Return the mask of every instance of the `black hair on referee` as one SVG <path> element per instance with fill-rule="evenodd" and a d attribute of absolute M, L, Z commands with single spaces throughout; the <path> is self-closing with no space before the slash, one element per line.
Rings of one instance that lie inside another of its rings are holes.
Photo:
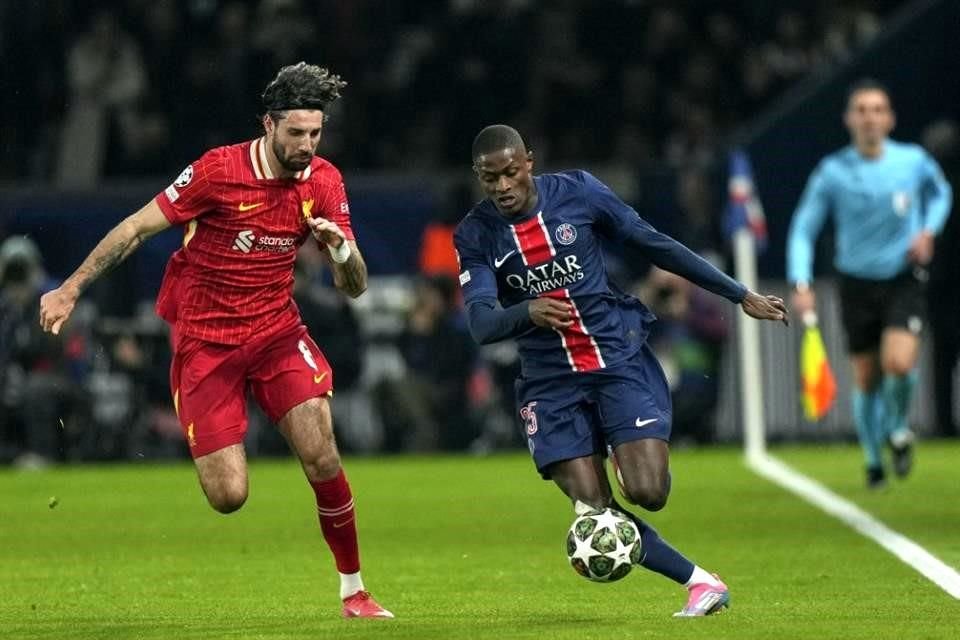
<path fill-rule="evenodd" d="M 878 91 L 883 93 L 887 96 L 888 102 L 892 102 L 890 98 L 890 92 L 887 86 L 873 78 L 868 77 L 864 77 L 858 79 L 848 86 L 846 96 L 848 105 L 855 95 L 864 91 Z"/>
<path fill-rule="evenodd" d="M 311 109 L 325 111 L 328 105 L 340 97 L 340 90 L 348 84 L 337 75 L 330 73 L 329 69 L 301 62 L 281 68 L 274 79 L 268 84 L 261 97 L 262 107 L 275 123 L 284 117 L 286 111 L 294 109 Z"/>

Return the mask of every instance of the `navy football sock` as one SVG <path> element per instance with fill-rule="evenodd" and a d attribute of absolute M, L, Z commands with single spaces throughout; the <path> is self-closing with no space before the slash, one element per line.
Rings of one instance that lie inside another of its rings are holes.
<path fill-rule="evenodd" d="M 611 506 L 629 517 L 636 525 L 640 531 L 642 543 L 642 556 L 639 564 L 648 569 L 661 574 L 682 585 L 688 582 L 693 573 L 695 565 L 688 559 L 659 536 L 658 532 L 651 526 L 634 514 L 624 509 L 613 500 Z"/>

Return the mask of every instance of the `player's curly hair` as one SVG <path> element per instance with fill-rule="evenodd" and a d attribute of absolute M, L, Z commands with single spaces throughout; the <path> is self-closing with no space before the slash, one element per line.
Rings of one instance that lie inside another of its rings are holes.
<path fill-rule="evenodd" d="M 329 69 L 301 62 L 281 68 L 274 79 L 268 84 L 261 97 L 263 107 L 274 121 L 282 119 L 287 111 L 293 109 L 314 109 L 325 111 L 328 105 L 340 97 L 340 90 L 348 84 L 336 74 L 331 74 Z"/>

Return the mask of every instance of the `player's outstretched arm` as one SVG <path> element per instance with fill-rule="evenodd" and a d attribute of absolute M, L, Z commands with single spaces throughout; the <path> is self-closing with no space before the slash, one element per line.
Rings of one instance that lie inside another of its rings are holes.
<path fill-rule="evenodd" d="M 780 321 L 784 322 L 784 324 L 789 325 L 789 319 L 787 310 L 783 300 L 777 296 L 771 295 L 763 295 L 749 290 L 746 295 L 740 303 L 743 310 L 746 314 L 756 319 Z"/>
<path fill-rule="evenodd" d="M 307 223 L 317 241 L 328 248 L 336 288 L 350 297 L 355 298 L 362 294 L 367 288 L 367 268 L 356 242 L 347 240 L 345 235 L 336 223 L 324 218 L 306 218 Z"/>
<path fill-rule="evenodd" d="M 97 245 L 73 274 L 68 277 L 61 286 L 43 295 L 40 302 L 40 323 L 44 330 L 57 335 L 71 313 L 80 294 L 95 280 L 101 275 L 109 271 L 129 256 L 149 237 L 171 226 L 154 199 L 147 205 L 125 219 L 110 231 Z"/>

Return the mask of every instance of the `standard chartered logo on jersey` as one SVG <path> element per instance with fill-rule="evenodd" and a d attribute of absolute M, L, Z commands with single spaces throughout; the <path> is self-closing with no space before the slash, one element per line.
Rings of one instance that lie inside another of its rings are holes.
<path fill-rule="evenodd" d="M 257 237 L 252 230 L 244 230 L 239 232 L 233 243 L 233 249 L 246 253 L 253 251 L 264 251 L 276 253 L 282 253 L 295 249 L 297 240 L 293 237 L 263 236 Z"/>
<path fill-rule="evenodd" d="M 248 230 L 240 231 L 234 242 L 234 249 L 242 251 L 244 253 L 249 253 L 253 246 L 255 238 L 253 231 Z"/>
<path fill-rule="evenodd" d="M 516 289 L 526 290 L 531 295 L 537 295 L 543 292 L 569 286 L 578 281 L 583 279 L 584 273 L 576 255 L 567 255 L 561 260 L 554 260 L 548 263 L 535 267 L 526 269 L 525 274 L 508 274 L 505 279 L 508 285 Z"/>

